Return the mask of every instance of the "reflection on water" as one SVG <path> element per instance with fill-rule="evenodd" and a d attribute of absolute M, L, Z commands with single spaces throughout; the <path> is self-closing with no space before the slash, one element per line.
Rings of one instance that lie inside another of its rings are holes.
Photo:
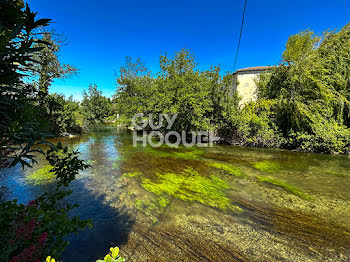
<path fill-rule="evenodd" d="M 323 260 L 346 261 L 350 259 L 350 166 L 349 157 L 297 153 L 275 149 L 262 149 L 227 146 L 216 146 L 212 148 L 168 148 L 132 147 L 132 136 L 127 132 L 111 127 L 97 127 L 88 134 L 72 139 L 58 139 L 82 152 L 81 158 L 85 159 L 93 167 L 81 173 L 71 185 L 73 192 L 68 201 L 78 202 L 80 206 L 73 213 L 84 218 L 93 218 L 94 228 L 69 237 L 70 245 L 64 255 L 64 261 L 92 261 L 108 252 L 108 247 L 118 245 L 128 261 L 281 261 L 308 261 Z M 32 171 L 17 166 L 11 169 L 1 170 L 0 178 L 1 200 L 17 198 L 23 203 L 54 187 L 55 182 L 49 175 L 49 166 L 42 160 Z"/>

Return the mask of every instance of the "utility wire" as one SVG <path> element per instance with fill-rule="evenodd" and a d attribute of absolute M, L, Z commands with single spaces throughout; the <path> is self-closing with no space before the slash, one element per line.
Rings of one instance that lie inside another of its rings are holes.
<path fill-rule="evenodd" d="M 238 44 L 235 58 L 234 66 L 233 68 L 233 72 L 235 72 L 236 65 L 239 51 L 240 45 L 242 34 L 244 22 L 245 16 L 246 7 L 247 3 L 247 0 L 245 0 L 245 4 L 244 7 L 242 20 L 240 32 Z"/>

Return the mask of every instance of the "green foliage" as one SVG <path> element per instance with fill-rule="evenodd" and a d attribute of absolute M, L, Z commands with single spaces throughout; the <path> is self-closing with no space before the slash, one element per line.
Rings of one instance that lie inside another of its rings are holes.
<path fill-rule="evenodd" d="M 0 239 L 1 243 L 0 256 L 0 261 L 8 261 L 13 257 L 17 258 L 28 257 L 28 258 L 44 260 L 49 254 L 58 258 L 68 244 L 64 239 L 67 234 L 73 232 L 77 232 L 87 226 L 91 226 L 91 222 L 86 220 L 82 220 L 77 217 L 70 218 L 67 213 L 77 205 L 63 204 L 61 200 L 72 192 L 64 188 L 73 180 L 78 172 L 88 167 L 83 161 L 78 159 L 78 152 L 73 151 L 69 153 L 67 147 L 63 148 L 60 143 L 56 146 L 51 145 L 49 150 L 45 154 L 47 160 L 50 164 L 49 171 L 58 181 L 54 192 L 44 194 L 27 205 L 18 204 L 16 200 L 4 202 L 0 206 Z M 38 172 L 47 174 L 47 168 Z"/>
<path fill-rule="evenodd" d="M 56 262 L 56 260 L 50 256 L 48 256 L 45 261 L 46 262 Z"/>
<path fill-rule="evenodd" d="M 161 71 L 157 77 L 153 77 L 139 58 L 135 63 L 131 58 L 127 58 L 126 65 L 120 69 L 120 74 L 117 80 L 118 86 L 117 92 L 115 96 L 115 101 L 117 105 L 117 112 L 120 116 L 119 123 L 130 125 L 130 120 L 135 114 L 142 113 L 145 115 L 152 114 L 156 119 L 161 114 L 178 114 L 172 130 L 187 132 L 201 130 L 212 130 L 231 121 L 227 117 L 226 110 L 233 110 L 235 103 L 227 103 L 235 98 L 228 96 L 229 90 L 229 78 L 223 80 L 220 74 L 220 68 L 216 67 L 206 71 L 199 71 L 193 55 L 189 50 L 184 49 L 174 54 L 176 55 L 172 58 L 165 54 L 160 57 L 160 65 Z"/>
<path fill-rule="evenodd" d="M 349 86 L 350 80 L 350 25 L 346 25 L 339 32 L 325 32 L 319 37 L 308 31 L 302 32 L 289 38 L 281 65 L 273 68 L 266 74 L 261 75 L 258 85 L 258 101 L 253 105 L 256 109 L 258 118 L 263 122 L 267 123 L 267 127 L 260 127 L 264 134 L 270 133 L 273 143 L 262 142 L 262 146 L 271 145 L 308 151 L 331 153 L 348 153 L 350 145 L 350 90 Z M 252 138 L 250 130 L 242 132 L 248 135 L 247 141 Z M 265 108 L 266 103 L 270 103 L 273 107 Z M 269 115 L 264 114 L 266 108 Z M 254 119 L 247 121 L 251 124 Z M 244 108 L 243 113 L 248 110 Z"/>
<path fill-rule="evenodd" d="M 112 103 L 111 100 L 103 96 L 102 95 L 102 91 L 98 91 L 97 85 L 90 85 L 88 92 L 88 93 L 84 91 L 84 96 L 83 100 L 81 104 L 81 112 L 88 125 L 98 123 L 100 123 L 106 120 L 111 114 L 111 107 Z"/>
<path fill-rule="evenodd" d="M 36 63 L 33 59 L 33 55 L 43 49 L 40 47 L 34 47 L 35 44 L 40 42 L 41 40 L 34 37 L 33 32 L 38 27 L 45 26 L 49 23 L 50 19 L 36 19 L 36 13 L 33 13 L 28 6 L 23 10 L 24 5 L 22 1 L 6 1 L 0 3 L 1 16 L 0 23 L 0 128 L 0 164 L 6 164 L 14 165 L 20 162 L 23 165 L 29 165 L 26 160 L 35 161 L 32 154 L 36 151 L 32 149 L 43 136 L 38 128 L 39 124 L 30 114 L 36 110 L 32 106 L 34 87 L 28 84 L 23 81 L 23 76 L 32 71 L 32 65 Z"/>
<path fill-rule="evenodd" d="M 268 147 L 278 146 L 282 143 L 283 139 L 278 128 L 274 122 L 275 115 L 274 110 L 275 105 L 273 101 L 267 100 L 262 100 L 264 101 L 252 102 L 246 105 L 242 110 L 239 117 L 240 121 L 237 130 L 237 134 L 240 142 L 246 145 L 255 146 L 261 146 L 259 147 L 270 146 Z"/>
<path fill-rule="evenodd" d="M 61 200 L 72 192 L 64 188 L 75 178 L 78 172 L 88 167 L 83 161 L 78 159 L 78 152 L 70 151 L 59 144 L 55 146 L 45 141 L 50 129 L 50 118 L 54 118 L 53 112 L 57 111 L 56 103 L 47 106 L 37 99 L 37 91 L 35 83 L 28 83 L 24 81 L 24 76 L 35 76 L 35 68 L 43 68 L 39 57 L 45 59 L 44 51 L 50 44 L 40 38 L 41 34 L 34 30 L 48 25 L 50 19 L 36 19 L 36 13 L 32 12 L 27 4 L 24 10 L 23 1 L 1 1 L 0 6 L 0 124 L 0 162 L 2 168 L 14 166 L 19 163 L 30 168 L 36 161 L 36 154 L 44 154 L 50 165 L 47 169 L 40 171 L 33 176 L 41 181 L 42 175 L 48 175 L 49 168 L 52 176 L 58 178 L 54 192 L 44 194 L 27 205 L 18 204 L 16 200 L 0 203 L 0 261 L 43 261 L 48 255 L 59 256 L 68 244 L 64 238 L 68 233 L 75 232 L 90 225 L 89 221 L 81 220 L 77 217 L 68 217 L 68 212 L 77 205 L 63 204 Z M 45 69 L 38 78 L 53 79 Z M 49 149 L 46 153 L 40 148 L 45 144 Z"/>
<path fill-rule="evenodd" d="M 98 260 L 95 262 L 122 262 L 126 261 L 125 258 L 124 258 L 119 255 L 119 248 L 117 247 L 112 248 L 111 246 L 110 251 L 110 253 L 105 256 L 103 260 Z"/>
<path fill-rule="evenodd" d="M 317 42 L 319 42 L 320 38 L 319 37 L 314 35 L 314 32 L 310 31 L 303 31 L 296 35 L 290 36 L 287 43 L 286 48 L 282 55 L 283 60 L 289 64 L 305 58 L 303 57 L 313 50 L 316 46 Z"/>
<path fill-rule="evenodd" d="M 80 109 L 79 103 L 73 100 L 72 96 L 67 99 L 62 94 L 53 93 L 55 94 L 50 94 L 46 97 L 48 112 L 52 125 L 51 129 L 53 129 L 52 133 L 63 135 L 66 134 L 72 134 L 81 133 L 83 124 L 81 114 L 79 113 Z"/>
<path fill-rule="evenodd" d="M 5 159 L 10 165 L 14 165 L 19 162 L 23 165 L 27 165 L 26 158 L 34 162 L 33 153 L 37 152 L 31 149 L 39 143 L 41 139 L 47 137 L 49 132 L 59 130 L 53 125 L 57 123 L 51 120 L 56 120 L 54 116 L 50 115 L 51 111 L 51 98 L 43 103 L 39 97 L 38 83 L 32 82 L 24 81 L 24 77 L 34 77 L 39 75 L 39 83 L 40 81 L 40 75 L 49 74 L 49 70 L 41 70 L 45 65 L 45 60 L 49 55 L 48 50 L 55 45 L 56 59 L 54 65 L 58 63 L 56 51 L 57 45 L 47 39 L 40 33 L 39 28 L 45 28 L 49 23 L 51 19 L 36 19 L 37 14 L 31 11 L 28 5 L 24 6 L 23 1 L 9 1 L 2 1 L 0 4 L 1 15 L 0 24 L 0 99 L 0 163 L 4 165 Z M 51 75 L 49 83 L 58 75 Z M 48 88 L 49 84 L 45 86 Z"/>
<path fill-rule="evenodd" d="M 38 101 L 42 104 L 46 103 L 46 98 L 49 93 L 49 88 L 54 79 L 61 78 L 65 78 L 69 76 L 77 73 L 77 69 L 68 64 L 63 64 L 59 61 L 58 56 L 60 49 L 60 45 L 64 43 L 62 37 L 58 37 L 57 33 L 52 30 L 50 31 L 47 30 L 41 33 L 43 36 L 40 42 L 34 45 L 34 47 L 42 48 L 41 51 L 34 54 L 33 59 L 37 62 L 33 66 L 33 70 L 34 76 L 38 76 Z"/>

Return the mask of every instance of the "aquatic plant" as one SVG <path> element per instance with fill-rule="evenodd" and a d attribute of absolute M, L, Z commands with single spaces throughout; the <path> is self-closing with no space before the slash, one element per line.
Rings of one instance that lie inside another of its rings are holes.
<path fill-rule="evenodd" d="M 140 172 L 132 172 L 130 173 L 124 173 L 123 176 L 128 177 L 137 177 L 143 174 Z"/>
<path fill-rule="evenodd" d="M 340 177 L 345 177 L 347 176 L 343 173 L 332 171 L 327 171 L 326 173 L 333 176 Z"/>
<path fill-rule="evenodd" d="M 253 164 L 253 166 L 254 168 L 264 172 L 270 173 L 274 173 L 278 172 L 281 168 L 280 164 L 276 163 L 277 162 L 265 161 L 261 161 Z"/>
<path fill-rule="evenodd" d="M 191 159 L 195 160 L 200 158 L 204 153 L 204 150 L 203 150 L 193 147 L 189 149 L 185 148 L 177 149 L 166 147 L 162 146 L 164 147 L 157 148 L 153 148 L 149 147 L 145 148 L 145 152 L 151 154 L 153 154 L 159 157 L 171 157 L 176 158 Z"/>
<path fill-rule="evenodd" d="M 135 201 L 135 207 L 149 217 L 151 217 L 154 224 L 158 222 L 158 219 L 154 216 L 157 214 L 162 214 L 165 210 L 169 204 L 169 199 L 166 198 L 162 196 L 160 196 L 154 199 L 141 201 L 143 200 L 140 199 L 136 199 Z"/>
<path fill-rule="evenodd" d="M 53 167 L 50 165 L 46 165 L 44 166 L 30 174 L 26 176 L 26 180 L 27 180 L 32 183 L 37 185 L 47 183 L 52 181 L 55 180 L 56 177 L 52 170 Z"/>
<path fill-rule="evenodd" d="M 208 206 L 218 208 L 222 210 L 230 210 L 241 211 L 239 207 L 232 205 L 231 200 L 226 195 L 224 191 L 230 189 L 227 183 L 214 175 L 208 176 L 210 177 L 200 175 L 194 169 L 189 168 L 182 172 L 177 174 L 173 173 L 162 173 L 164 174 L 156 173 L 156 180 L 151 180 L 147 178 L 141 178 L 141 185 L 149 192 L 151 192 L 159 196 L 163 196 L 165 194 L 184 201 L 191 202 L 198 202 Z"/>
<path fill-rule="evenodd" d="M 301 198 L 307 200 L 312 200 L 312 197 L 303 192 L 299 189 L 285 182 L 281 181 L 266 177 L 260 177 L 258 176 L 257 178 L 259 182 L 262 182 L 274 185 L 280 187 L 293 194 L 296 195 Z"/>
<path fill-rule="evenodd" d="M 208 162 L 210 163 L 206 163 L 211 167 L 212 167 L 223 170 L 227 172 L 232 175 L 239 177 L 246 177 L 246 174 L 239 168 L 235 166 L 223 163 L 215 162 Z"/>

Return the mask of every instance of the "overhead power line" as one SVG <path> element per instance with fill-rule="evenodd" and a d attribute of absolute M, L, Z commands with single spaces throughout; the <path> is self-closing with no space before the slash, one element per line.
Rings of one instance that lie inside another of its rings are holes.
<path fill-rule="evenodd" d="M 246 8 L 247 2 L 247 0 L 245 0 L 244 8 L 243 13 L 241 26 L 239 38 L 236 54 L 234 63 L 233 72 L 235 72 L 236 65 L 239 51 L 241 39 L 243 30 L 245 15 Z"/>

